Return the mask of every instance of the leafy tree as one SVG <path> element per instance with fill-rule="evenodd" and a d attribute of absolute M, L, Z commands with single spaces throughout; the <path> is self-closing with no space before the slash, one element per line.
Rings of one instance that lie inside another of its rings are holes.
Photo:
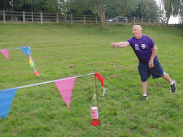
<path fill-rule="evenodd" d="M 136 10 L 136 0 L 112 0 L 114 1 L 109 1 L 111 2 L 107 5 L 106 10 L 106 15 L 110 17 L 121 16 L 127 16 L 129 12 L 134 10 L 135 8 Z"/>
<path fill-rule="evenodd" d="M 159 8 L 158 7 L 155 1 L 153 0 L 137 0 L 136 7 L 136 8 L 128 12 L 127 15 L 130 16 L 142 18 L 146 18 L 157 19 L 158 17 Z"/>
<path fill-rule="evenodd" d="M 110 0 L 84 0 L 85 1 L 81 0 L 68 0 L 66 4 L 67 13 L 78 14 L 82 14 L 86 12 L 87 11 L 89 11 L 91 14 L 93 11 L 93 14 L 98 14 L 100 17 L 102 24 L 102 28 L 105 29 L 106 29 L 105 13 L 105 9 L 107 2 L 112 1 Z"/>
<path fill-rule="evenodd" d="M 12 6 L 12 1 L 10 0 L 1 0 L 0 3 L 0 10 L 11 10 Z"/>
<path fill-rule="evenodd" d="M 183 15 L 183 0 L 161 0 L 161 4 L 165 5 L 164 6 L 165 13 L 167 20 L 167 24 L 169 20 L 171 15 L 175 16 L 179 15 Z"/>
<path fill-rule="evenodd" d="M 0 9 L 9 10 L 11 9 L 17 11 L 37 11 L 41 12 L 39 11 L 48 12 L 57 12 L 59 9 L 58 4 L 59 6 L 59 2 L 63 2 L 65 0 L 3 0 L 1 1 L 0 2 Z"/>

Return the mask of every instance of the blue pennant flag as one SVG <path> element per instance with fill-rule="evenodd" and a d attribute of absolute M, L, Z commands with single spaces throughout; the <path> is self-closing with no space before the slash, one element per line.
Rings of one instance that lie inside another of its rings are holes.
<path fill-rule="evenodd" d="M 20 48 L 25 55 L 28 56 L 27 52 L 30 52 L 28 53 L 32 55 L 31 51 L 29 47 L 30 46 L 25 46 L 27 47 L 20 47 Z"/>
<path fill-rule="evenodd" d="M 12 102 L 18 88 L 10 88 L 12 89 L 1 90 L 0 93 L 0 116 L 2 119 L 6 117 L 9 112 Z"/>

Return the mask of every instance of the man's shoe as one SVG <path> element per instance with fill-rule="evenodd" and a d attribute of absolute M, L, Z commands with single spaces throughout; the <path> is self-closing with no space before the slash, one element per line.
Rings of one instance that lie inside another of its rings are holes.
<path fill-rule="evenodd" d="M 148 97 L 147 96 L 143 96 L 141 100 L 142 101 L 144 101 L 148 99 Z"/>
<path fill-rule="evenodd" d="M 176 90 L 177 89 L 176 86 L 175 80 L 171 80 L 173 81 L 173 85 L 172 83 L 171 86 L 172 93 L 174 93 Z"/>

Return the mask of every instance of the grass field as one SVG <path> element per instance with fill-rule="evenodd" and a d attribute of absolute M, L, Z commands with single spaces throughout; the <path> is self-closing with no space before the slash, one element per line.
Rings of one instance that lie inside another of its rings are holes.
<path fill-rule="evenodd" d="M 120 25 L 109 26 L 109 30 L 102 30 L 100 26 L 89 26 L 54 24 L 46 24 L 42 25 L 36 24 L 23 25 L 17 24 L 0 24 L 0 49 L 14 48 L 29 45 L 31 48 L 33 58 L 39 69 L 39 72 L 45 75 L 40 77 L 33 75 L 33 69 L 29 67 L 27 58 L 20 49 L 13 49 L 9 51 L 9 61 L 0 53 L 0 90 L 26 85 L 91 73 L 95 71 L 101 74 L 104 78 L 104 84 L 107 89 L 105 97 L 99 97 L 100 131 L 99 126 L 95 127 L 91 126 L 90 108 L 93 104 L 92 98 L 94 93 L 94 75 L 76 78 L 71 100 L 71 107 L 67 108 L 66 104 L 61 97 L 57 88 L 54 83 L 26 88 L 18 89 L 9 113 L 5 119 L 0 119 L 0 135 L 4 137 L 16 136 L 25 137 L 31 137 L 35 136 L 40 137 L 56 137 L 60 136 L 69 137 L 94 137 L 99 136 L 99 130 L 102 137 L 126 137 L 130 136 L 139 137 L 152 137 L 156 136 L 163 137 L 181 137 L 183 134 L 183 82 L 182 78 L 183 74 L 183 30 L 174 27 L 148 26 L 143 26 L 143 34 L 151 36 L 158 47 L 158 56 L 164 69 L 172 78 L 176 80 L 178 90 L 173 94 L 168 83 L 161 78 L 153 80 L 151 77 L 148 81 L 148 92 L 149 100 L 142 102 L 140 99 L 142 95 L 140 84 L 140 77 L 137 69 L 138 61 L 130 46 L 124 49 L 117 48 L 113 49 L 110 48 L 110 42 L 124 41 L 132 37 L 132 26 Z M 102 87 L 99 80 L 97 82 L 97 90 L 99 95 L 102 95 Z"/>

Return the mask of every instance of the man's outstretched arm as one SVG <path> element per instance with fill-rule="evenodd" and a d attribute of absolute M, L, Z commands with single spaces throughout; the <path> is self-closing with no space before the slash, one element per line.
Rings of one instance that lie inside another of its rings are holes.
<path fill-rule="evenodd" d="M 110 44 L 112 48 L 117 48 L 115 47 L 124 48 L 130 45 L 129 42 L 113 42 Z"/>

